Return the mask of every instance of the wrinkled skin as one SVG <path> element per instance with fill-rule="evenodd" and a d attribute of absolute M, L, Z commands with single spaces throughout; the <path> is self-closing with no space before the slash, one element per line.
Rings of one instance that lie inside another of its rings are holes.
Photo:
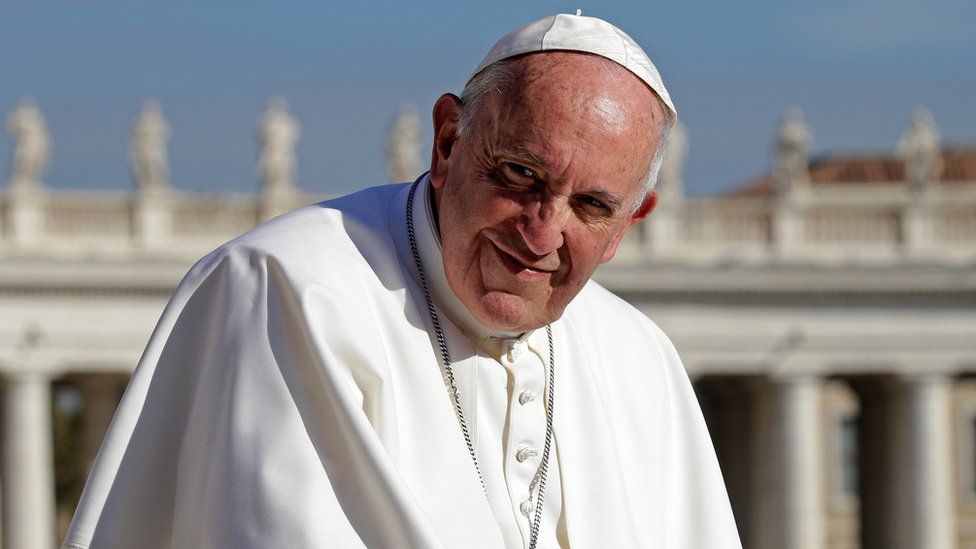
<path fill-rule="evenodd" d="M 506 98 L 492 92 L 481 103 L 466 134 L 456 136 L 461 107 L 459 98 L 447 93 L 436 102 L 433 112 L 435 135 L 430 177 L 434 189 L 447 279 L 453 291 L 481 324 L 493 330 L 516 333 L 543 326 L 559 318 L 599 265 L 611 260 L 624 233 L 651 212 L 658 198 L 654 191 L 637 205 L 642 184 L 657 144 L 657 129 L 665 113 L 649 88 L 628 70 L 591 55 L 567 52 L 551 52 L 526 55 L 514 63 L 516 82 Z"/>

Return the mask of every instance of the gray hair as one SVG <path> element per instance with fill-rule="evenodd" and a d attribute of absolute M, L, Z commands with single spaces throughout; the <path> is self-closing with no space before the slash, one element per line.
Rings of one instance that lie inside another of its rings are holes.
<path fill-rule="evenodd" d="M 481 104 L 491 92 L 502 96 L 510 90 L 516 79 L 516 74 L 511 66 L 517 58 L 509 58 L 493 63 L 472 77 L 463 89 L 461 96 L 462 107 L 457 128 L 458 138 L 468 134 L 473 124 L 474 116 Z M 637 210 L 656 185 L 660 170 L 669 145 L 674 115 L 656 93 L 654 95 L 666 116 L 658 123 L 658 142 L 648 172 L 644 178 L 638 199 L 632 207 L 632 213 Z M 612 60 L 600 57 L 605 63 L 611 78 L 615 78 L 616 73 L 610 71 L 610 67 L 619 66 Z"/>

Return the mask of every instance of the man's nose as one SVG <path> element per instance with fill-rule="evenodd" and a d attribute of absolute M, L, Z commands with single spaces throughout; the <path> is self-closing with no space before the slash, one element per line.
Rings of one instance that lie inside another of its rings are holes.
<path fill-rule="evenodd" d="M 553 200 L 542 202 L 534 202 L 520 217 L 518 223 L 518 229 L 525 243 L 531 252 L 539 256 L 544 256 L 556 251 L 563 245 L 565 226 L 569 212 L 567 207 L 561 207 Z"/>

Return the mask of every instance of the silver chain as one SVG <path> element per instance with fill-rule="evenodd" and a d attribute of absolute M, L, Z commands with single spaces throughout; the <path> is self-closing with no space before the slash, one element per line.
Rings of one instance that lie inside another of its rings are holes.
<path fill-rule="evenodd" d="M 530 499 L 536 484 L 539 488 L 533 521 L 530 531 L 530 549 L 535 549 L 542 517 L 541 510 L 543 505 L 545 492 L 547 472 L 553 432 L 554 378 L 554 349 L 551 325 L 547 325 L 546 329 L 548 338 L 549 356 L 548 383 L 546 389 L 547 396 L 546 413 L 546 434 L 542 458 L 540 467 L 529 488 Z"/>
<path fill-rule="evenodd" d="M 413 222 L 413 203 L 416 190 L 422 177 L 412 184 L 408 194 L 406 207 L 407 231 L 411 249 L 431 319 L 442 361 L 444 379 L 452 399 L 460 427 L 467 447 L 487 499 L 487 489 L 474 448 L 469 428 L 465 421 L 446 340 L 437 315 L 419 254 Z M 538 493 L 530 530 L 529 549 L 535 549 L 540 528 L 553 431 L 554 347 L 551 325 L 546 325 L 549 349 L 549 359 L 546 414 L 546 433 L 544 447 L 540 466 L 529 487 L 530 501 L 534 490 L 538 485 Z"/>

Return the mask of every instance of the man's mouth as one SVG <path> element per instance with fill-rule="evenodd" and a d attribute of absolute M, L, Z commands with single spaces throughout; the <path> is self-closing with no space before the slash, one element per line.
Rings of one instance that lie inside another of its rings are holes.
<path fill-rule="evenodd" d="M 555 270 L 544 269 L 538 266 L 534 266 L 527 264 L 515 256 L 505 251 L 492 241 L 489 241 L 496 252 L 501 262 L 506 268 L 510 272 L 514 275 L 532 280 L 544 278 L 554 273 Z"/>

